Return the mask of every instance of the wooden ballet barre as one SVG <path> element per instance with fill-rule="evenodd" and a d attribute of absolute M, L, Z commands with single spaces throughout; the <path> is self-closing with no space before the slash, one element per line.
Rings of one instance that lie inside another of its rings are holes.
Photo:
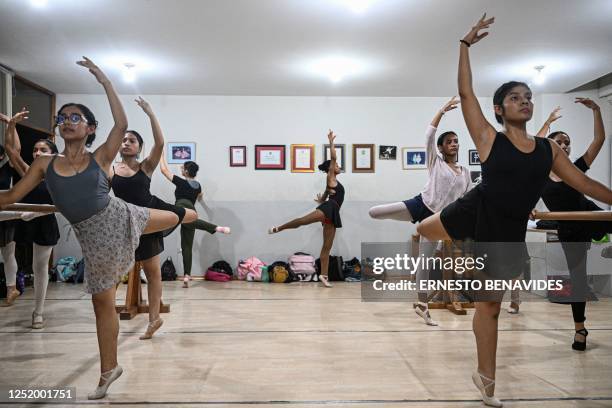
<path fill-rule="evenodd" d="M 16 204 L 11 204 L 7 205 L 2 208 L 3 211 L 14 211 L 33 212 L 37 212 L 50 213 L 57 212 L 57 208 L 53 205 L 37 204 L 15 203 Z"/>
<path fill-rule="evenodd" d="M 580 211 L 558 212 L 537 212 L 536 210 L 534 218 L 542 220 L 552 220 L 575 221 L 612 221 L 612 211 Z"/>

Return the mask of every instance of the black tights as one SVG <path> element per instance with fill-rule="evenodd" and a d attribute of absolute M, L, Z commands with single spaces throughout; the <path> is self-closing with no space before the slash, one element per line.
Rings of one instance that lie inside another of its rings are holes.
<path fill-rule="evenodd" d="M 583 323 L 586 319 L 585 315 L 586 299 L 588 293 L 587 276 L 587 252 L 590 246 L 589 242 L 561 242 L 562 248 L 566 258 L 570 273 L 571 289 L 571 305 L 573 317 L 575 323 Z"/>

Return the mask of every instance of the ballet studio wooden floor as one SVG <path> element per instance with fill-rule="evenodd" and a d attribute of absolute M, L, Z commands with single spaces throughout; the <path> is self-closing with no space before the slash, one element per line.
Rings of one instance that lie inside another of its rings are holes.
<path fill-rule="evenodd" d="M 163 316 L 165 324 L 153 341 L 138 340 L 148 321 L 145 315 L 120 323 L 119 358 L 125 374 L 111 387 L 107 399 L 87 402 L 86 395 L 98 381 L 99 367 L 94 318 L 90 298 L 79 285 L 50 283 L 46 305 L 46 328 L 37 332 L 28 328 L 33 307 L 32 288 L 10 308 L 0 308 L 0 385 L 71 385 L 77 388 L 77 406 L 118 405 L 125 407 L 282 407 L 287 408 L 326 407 L 482 407 L 479 395 L 470 378 L 476 363 L 470 311 L 467 316 L 455 316 L 445 311 L 431 311 L 440 327 L 425 327 L 408 303 L 366 303 L 360 301 L 360 284 L 338 283 L 330 290 L 311 284 L 269 284 L 238 282 L 221 283 L 194 281 L 188 290 L 179 282 L 164 282 L 164 301 L 171 304 L 171 313 Z M 520 315 L 501 314 L 498 357 L 497 394 L 508 407 L 612 407 L 612 301 L 604 300 L 587 305 L 589 348 L 584 354 L 570 350 L 573 328 L 570 307 L 543 302 L 523 303 Z M 122 284 L 118 298 L 123 299 L 126 286 Z"/>

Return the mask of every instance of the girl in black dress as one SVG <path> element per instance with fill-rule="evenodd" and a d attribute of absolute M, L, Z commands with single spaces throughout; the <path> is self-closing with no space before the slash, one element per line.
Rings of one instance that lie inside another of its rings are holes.
<path fill-rule="evenodd" d="M 145 159 L 139 162 L 138 157 L 143 147 L 143 140 L 139 133 L 133 130 L 128 130 L 124 137 L 120 152 L 122 159 L 121 163 L 112 166 L 111 175 L 112 179 L 111 184 L 115 196 L 129 203 L 144 207 L 172 211 L 179 217 L 179 222 L 192 222 L 197 219 L 196 211 L 189 210 L 166 203 L 150 193 L 151 177 L 160 160 L 163 151 L 164 141 L 162 130 L 157 119 L 148 102 L 140 98 L 135 101 L 150 119 L 154 141 L 154 145 L 149 154 Z M 150 339 L 163 323 L 159 315 L 162 289 L 161 280 L 161 272 L 159 255 L 164 249 L 163 240 L 173 229 L 166 231 L 142 235 L 138 247 L 135 252 L 135 260 L 141 263 L 147 279 L 147 286 L 149 309 L 149 323 L 145 333 L 139 338 L 143 340 Z"/>
<path fill-rule="evenodd" d="M 32 268 L 34 275 L 35 308 L 32 314 L 32 329 L 40 329 L 44 328 L 44 304 L 48 283 L 49 260 L 53 249 L 60 237 L 57 221 L 55 214 L 40 214 L 40 216 L 30 221 L 15 221 L 15 241 L 21 243 L 32 245 Z M 26 118 L 28 111 L 22 110 L 10 120 L 5 136 L 6 150 L 12 165 L 19 176 L 23 177 L 30 167 L 21 157 L 21 146 L 19 136 L 16 129 L 16 123 Z M 24 197 L 21 202 L 31 204 L 53 204 L 44 179 L 39 185 Z M 41 139 L 34 144 L 32 156 L 34 160 L 40 156 L 57 154 L 58 150 L 54 143 L 47 139 Z"/>
<path fill-rule="evenodd" d="M 493 101 L 497 121 L 504 126 L 503 132 L 497 132 L 484 116 L 472 87 L 472 78 L 469 57 L 469 47 L 484 38 L 489 33 L 480 31 L 487 28 L 494 22 L 494 18 L 487 19 L 485 14 L 460 42 L 459 75 L 459 91 L 463 115 L 470 134 L 478 150 L 482 166 L 482 182 L 475 188 L 439 212 L 424 220 L 417 228 L 418 232 L 431 240 L 459 240 L 472 239 L 477 243 L 507 243 L 487 248 L 495 250 L 494 256 L 501 256 L 505 262 L 502 268 L 498 263 L 494 269 L 488 268 L 486 272 L 490 277 L 510 279 L 518 276 L 529 257 L 524 243 L 529 215 L 543 192 L 551 169 L 572 187 L 606 203 L 612 203 L 612 190 L 589 178 L 575 167 L 556 143 L 546 139 L 536 138 L 527 134 L 526 124 L 532 117 L 533 106 L 531 90 L 525 83 L 510 82 L 503 85 L 496 91 Z M 502 292 L 491 294 L 476 302 L 473 326 L 477 344 L 478 366 L 472 377 L 474 383 L 480 391 L 485 404 L 499 407 L 503 404 L 494 396 L 498 323 Z"/>
<path fill-rule="evenodd" d="M 598 240 L 608 233 L 612 233 L 612 222 L 598 221 L 558 221 L 558 237 L 569 267 L 572 293 L 570 300 L 575 327 L 574 341 L 571 347 L 575 350 L 582 351 L 586 350 L 586 337 L 589 333 L 584 326 L 586 301 L 588 296 L 587 275 L 587 253 L 592 239 Z M 553 172 L 551 172 L 542 196 L 544 202 L 550 211 L 601 211 L 602 209 L 578 191 L 567 184 Z M 586 173 L 597 156 L 605 142 L 605 130 L 600 108 L 595 102 L 588 98 L 576 98 L 576 102 L 592 110 L 594 122 L 594 135 L 593 140 L 583 155 L 572 163 L 581 171 Z M 547 137 L 557 143 L 568 157 L 571 151 L 569 134 L 561 131 L 555 131 Z M 553 112 L 538 137 L 545 135 L 551 122 L 560 117 Z"/>
<path fill-rule="evenodd" d="M 321 269 L 320 279 L 325 287 L 332 287 L 328 279 L 329 257 L 333 245 L 336 229 L 342 227 L 340 213 L 340 209 L 343 203 L 345 194 L 345 190 L 342 184 L 337 180 L 337 176 L 342 171 L 338 165 L 334 143 L 336 137 L 330 129 L 328 134 L 328 138 L 330 146 L 330 159 L 319 165 L 319 169 L 327 173 L 326 188 L 323 194 L 317 194 L 316 202 L 321 203 L 314 211 L 307 215 L 293 220 L 280 226 L 270 228 L 268 232 L 272 234 L 288 229 L 292 229 L 318 222 L 322 223 L 323 227 L 323 244 L 320 255 Z"/>

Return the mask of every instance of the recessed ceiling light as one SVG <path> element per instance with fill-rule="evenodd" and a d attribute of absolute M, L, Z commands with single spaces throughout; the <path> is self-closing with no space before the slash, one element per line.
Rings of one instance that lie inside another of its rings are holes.
<path fill-rule="evenodd" d="M 539 65 L 534 67 L 535 71 L 536 69 L 536 74 L 534 75 L 533 80 L 534 84 L 539 85 L 543 85 L 546 80 L 545 76 L 542 72 L 545 67 L 544 65 Z"/>
<path fill-rule="evenodd" d="M 128 83 L 134 82 L 136 78 L 135 69 L 135 64 L 128 62 L 123 64 L 123 78 L 125 82 L 130 82 Z"/>
<path fill-rule="evenodd" d="M 355 13 L 359 14 L 363 13 L 376 2 L 380 0 L 335 0 L 339 3 L 348 8 Z"/>
<path fill-rule="evenodd" d="M 46 6 L 47 4 L 47 0 L 30 0 L 31 5 L 34 7 L 41 8 Z"/>
<path fill-rule="evenodd" d="M 326 77 L 331 81 L 335 83 L 339 82 L 345 78 L 351 76 L 358 74 L 364 70 L 363 63 L 357 60 L 345 57 L 327 57 L 313 62 L 310 64 L 309 69 L 313 74 Z"/>

